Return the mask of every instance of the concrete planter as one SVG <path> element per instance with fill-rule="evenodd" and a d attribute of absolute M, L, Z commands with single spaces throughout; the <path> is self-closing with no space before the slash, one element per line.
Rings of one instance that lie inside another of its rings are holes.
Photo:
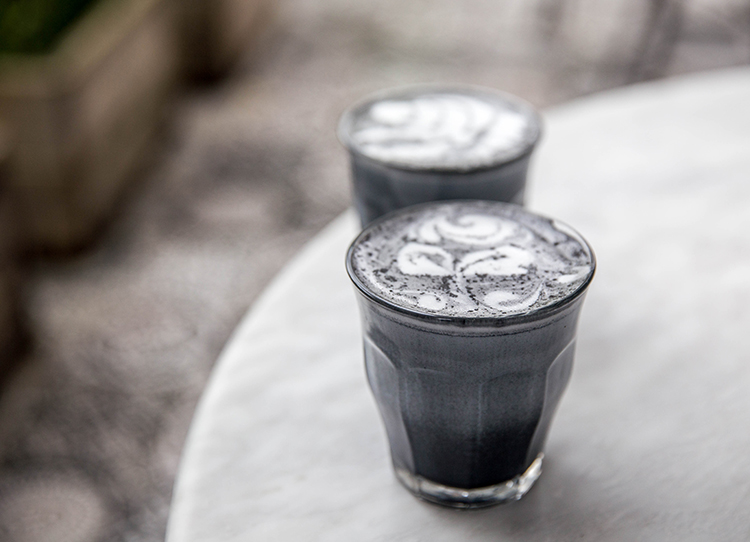
<path fill-rule="evenodd" d="M 177 5 L 176 0 L 102 0 L 70 29 L 57 48 L 48 55 L 0 56 L 0 119 L 8 125 L 14 140 L 14 152 L 11 157 L 8 191 L 18 209 L 27 247 L 59 251 L 78 247 L 90 239 L 99 225 L 109 214 L 117 197 L 151 140 L 162 117 L 163 107 L 178 79 L 181 60 Z"/>
<path fill-rule="evenodd" d="M 182 0 L 182 10 L 184 65 L 188 76 L 195 78 L 214 78 L 225 73 L 243 52 L 247 50 L 253 39 L 271 18 L 273 5 L 271 0 Z"/>

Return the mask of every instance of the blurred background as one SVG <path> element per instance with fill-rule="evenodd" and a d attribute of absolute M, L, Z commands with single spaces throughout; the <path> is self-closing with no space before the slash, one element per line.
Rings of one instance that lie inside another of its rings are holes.
<path fill-rule="evenodd" d="M 349 205 L 347 157 L 335 138 L 335 126 L 342 110 L 365 94 L 385 87 L 420 82 L 454 82 L 484 85 L 517 94 L 541 109 L 606 89 L 703 70 L 750 63 L 750 3 L 746 0 L 431 0 L 0 0 L 0 463 L 0 541 L 163 541 L 173 482 L 191 416 L 215 360 L 239 320 L 270 279 L 302 245 Z"/>

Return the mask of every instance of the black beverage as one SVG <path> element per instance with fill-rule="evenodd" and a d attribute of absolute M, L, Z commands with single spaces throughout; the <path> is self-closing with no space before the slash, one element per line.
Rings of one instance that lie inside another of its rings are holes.
<path fill-rule="evenodd" d="M 396 475 L 408 489 L 427 500 L 459 507 L 477 507 L 520 498 L 540 475 L 545 438 L 555 410 L 571 374 L 578 315 L 595 267 L 593 254 L 587 243 L 569 227 L 523 210 L 520 206 L 487 201 L 459 201 L 421 205 L 395 212 L 367 227 L 353 243 L 347 256 L 347 270 L 357 289 L 364 330 L 364 351 L 368 379 L 386 428 Z"/>
<path fill-rule="evenodd" d="M 345 112 L 339 124 L 339 138 L 350 152 L 354 202 L 363 226 L 385 213 L 407 206 L 431 201 L 461 199 L 483 199 L 523 204 L 526 176 L 531 154 L 540 136 L 541 122 L 533 107 L 513 96 L 486 89 L 470 87 L 445 87 L 421 86 L 389 91 L 368 99 Z"/>

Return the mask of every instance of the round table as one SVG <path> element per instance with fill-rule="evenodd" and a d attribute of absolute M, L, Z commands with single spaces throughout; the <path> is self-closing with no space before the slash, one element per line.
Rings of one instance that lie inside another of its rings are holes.
<path fill-rule="evenodd" d="M 597 252 L 598 270 L 582 312 L 574 374 L 550 431 L 542 477 L 522 501 L 479 511 L 456 511 L 421 502 L 402 489 L 391 472 L 385 435 L 364 377 L 358 314 L 352 287 L 344 271 L 344 253 L 356 230 L 354 216 L 346 213 L 315 238 L 275 280 L 235 332 L 214 371 L 195 415 L 179 471 L 168 528 L 168 542 L 275 540 L 336 541 L 453 541 L 750 540 L 750 69 L 736 69 L 635 86 L 585 98 L 545 112 L 545 136 L 534 160 L 530 190 L 531 209 L 567 222 L 584 234 Z"/>

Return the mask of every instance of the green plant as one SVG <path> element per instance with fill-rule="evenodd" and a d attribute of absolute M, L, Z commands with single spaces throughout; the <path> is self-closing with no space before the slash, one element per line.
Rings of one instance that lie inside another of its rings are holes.
<path fill-rule="evenodd" d="M 17 53 L 45 53 L 54 47 L 56 39 L 60 37 L 63 31 L 96 0 L 0 0 L 0 52 Z"/>

